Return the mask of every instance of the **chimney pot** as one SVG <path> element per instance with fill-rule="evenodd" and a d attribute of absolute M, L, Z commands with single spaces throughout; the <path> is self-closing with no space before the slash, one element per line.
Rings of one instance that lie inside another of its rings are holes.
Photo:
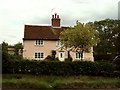
<path fill-rule="evenodd" d="M 57 17 L 57 13 L 55 13 L 55 19 Z"/>
<path fill-rule="evenodd" d="M 54 18 L 54 15 L 52 15 L 52 18 Z"/>
<path fill-rule="evenodd" d="M 52 15 L 52 20 L 51 18 L 52 22 L 52 26 L 55 27 L 60 27 L 60 21 L 59 14 L 58 16 L 56 12 L 55 15 Z"/>
<path fill-rule="evenodd" d="M 57 15 L 58 20 L 59 19 L 59 15 Z"/>

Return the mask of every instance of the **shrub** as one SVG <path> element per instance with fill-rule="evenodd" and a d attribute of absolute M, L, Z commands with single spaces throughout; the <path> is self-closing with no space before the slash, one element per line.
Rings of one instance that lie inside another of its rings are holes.
<path fill-rule="evenodd" d="M 80 62 L 82 61 L 65 62 L 61 62 L 45 61 L 37 61 L 33 60 L 31 61 L 27 60 L 23 60 L 13 61 L 8 60 L 7 62 L 3 62 L 3 73 L 9 73 L 13 74 L 12 73 L 16 74 L 17 73 L 24 74 L 28 74 L 45 75 L 60 75 L 64 76 L 63 75 L 67 76 L 74 75 L 83 75 L 100 76 L 115 76 L 119 77 L 120 75 L 120 71 L 118 66 L 112 63 L 100 62 L 90 62 L 84 61 Z"/>
<path fill-rule="evenodd" d="M 52 56 L 50 55 L 49 55 L 44 59 L 47 60 L 52 60 L 53 61 L 54 60 Z"/>
<path fill-rule="evenodd" d="M 112 54 L 94 54 L 94 59 L 95 61 L 99 61 L 112 62 L 112 61 L 114 57 L 114 55 Z"/>
<path fill-rule="evenodd" d="M 65 58 L 65 62 L 72 61 L 72 59 L 70 58 Z"/>
<path fill-rule="evenodd" d="M 57 51 L 53 50 L 51 52 L 53 57 L 54 56 L 55 58 L 56 53 L 56 52 Z"/>
<path fill-rule="evenodd" d="M 70 54 L 69 53 L 69 57 L 67 58 L 65 58 L 65 62 L 72 61 L 73 60 Z"/>
<path fill-rule="evenodd" d="M 57 51 L 53 50 L 51 51 L 51 55 L 48 55 L 45 59 L 45 60 L 50 61 L 59 61 L 58 57 L 56 58 L 55 59 L 56 52 Z"/>
<path fill-rule="evenodd" d="M 98 64 L 97 62 L 97 68 L 99 71 L 98 70 L 98 75 L 103 76 L 113 76 L 114 74 L 115 69 L 116 71 L 116 65 L 112 63 L 103 62 L 99 62 Z"/>
<path fill-rule="evenodd" d="M 44 59 L 47 61 L 59 61 L 58 57 L 54 58 L 56 57 L 49 55 Z"/>

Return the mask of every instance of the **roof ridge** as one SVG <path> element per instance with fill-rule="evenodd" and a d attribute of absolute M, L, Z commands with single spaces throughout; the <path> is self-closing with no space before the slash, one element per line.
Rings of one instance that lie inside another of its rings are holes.
<path fill-rule="evenodd" d="M 37 25 L 26 25 L 24 26 L 28 26 L 39 27 L 50 27 L 52 26 L 48 26 L 46 25 L 47 26 Z"/>

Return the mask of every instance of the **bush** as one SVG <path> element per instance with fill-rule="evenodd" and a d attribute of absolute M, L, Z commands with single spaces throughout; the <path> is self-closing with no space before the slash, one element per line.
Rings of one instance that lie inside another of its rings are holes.
<path fill-rule="evenodd" d="M 69 57 L 67 58 L 65 58 L 65 62 L 72 61 L 73 60 L 70 54 L 69 53 Z"/>
<path fill-rule="evenodd" d="M 116 69 L 116 65 L 112 63 L 99 62 L 98 64 L 97 62 L 97 69 L 99 70 L 98 75 L 103 76 L 114 76 L 114 72 Z"/>
<path fill-rule="evenodd" d="M 3 63 L 3 73 L 7 73 L 16 74 L 16 73 L 21 74 L 28 74 L 45 75 L 60 75 L 64 76 L 77 75 L 83 75 L 100 76 L 115 76 L 119 77 L 120 75 L 120 71 L 118 66 L 112 63 L 98 62 L 90 62 L 84 61 L 80 62 L 82 61 L 65 62 L 60 62 L 44 61 L 37 61 L 33 60 L 33 61 L 26 60 L 12 61 L 8 60 L 8 61 Z"/>
<path fill-rule="evenodd" d="M 49 55 L 45 58 L 45 60 L 50 61 L 59 61 L 58 57 L 54 58 L 56 57 Z"/>
<path fill-rule="evenodd" d="M 115 55 L 111 54 L 94 54 L 94 59 L 95 61 L 99 61 L 112 62 L 113 59 Z"/>
<path fill-rule="evenodd" d="M 45 59 L 45 60 L 50 61 L 59 61 L 58 57 L 55 57 L 56 53 L 56 51 L 52 50 L 51 53 L 51 55 L 48 55 Z"/>
<path fill-rule="evenodd" d="M 72 58 L 65 58 L 65 62 L 67 62 L 72 61 Z"/>

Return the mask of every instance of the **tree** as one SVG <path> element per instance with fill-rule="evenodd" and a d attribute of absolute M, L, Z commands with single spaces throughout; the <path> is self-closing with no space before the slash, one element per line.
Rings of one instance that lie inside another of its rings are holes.
<path fill-rule="evenodd" d="M 120 20 L 118 20 L 118 29 L 117 27 L 118 31 L 118 36 L 116 42 L 117 40 L 117 51 L 120 56 Z M 119 3 L 120 3 L 120 2 L 119 1 Z"/>
<path fill-rule="evenodd" d="M 8 51 L 8 43 L 4 42 L 2 42 L 1 46 L 2 44 L 2 52 L 3 52 L 7 53 Z"/>
<path fill-rule="evenodd" d="M 73 48 L 76 49 L 76 52 L 80 52 L 81 54 L 81 61 L 83 58 L 83 52 L 85 51 L 89 51 L 91 47 L 92 47 L 97 44 L 98 40 L 99 42 L 98 34 L 94 26 L 90 24 L 86 23 L 88 24 L 83 24 L 79 22 L 77 22 L 75 26 L 63 31 L 60 36 L 60 39 L 63 44 L 66 48 L 69 48 L 69 51 L 73 49 Z"/>
<path fill-rule="evenodd" d="M 94 24 L 96 27 L 99 33 L 100 38 L 100 42 L 97 46 L 97 48 L 99 51 L 97 52 L 102 53 L 103 53 L 103 54 L 115 52 L 116 51 L 111 51 L 116 49 L 112 49 L 115 47 L 113 47 L 114 45 L 113 41 L 114 43 L 114 37 L 113 37 L 115 33 L 116 35 L 114 28 L 117 27 L 117 22 L 115 20 L 109 19 L 104 19 L 106 20 L 96 21 L 95 20 Z M 99 48 L 100 47 L 102 48 Z"/>
<path fill-rule="evenodd" d="M 101 55 L 103 60 L 105 59 L 109 59 L 111 60 L 114 55 L 118 54 L 118 53 L 120 50 L 119 51 L 120 43 L 119 45 L 120 40 L 118 36 L 119 36 L 119 33 L 120 31 L 118 27 L 118 20 L 108 19 L 104 19 L 106 20 L 95 21 L 94 24 L 96 26 L 96 30 L 99 32 L 100 42 L 101 43 L 97 44 L 98 45 L 94 47 L 94 51 L 95 53 L 93 54 L 98 55 L 101 57 Z M 106 57 L 103 57 L 104 56 Z"/>
<path fill-rule="evenodd" d="M 23 47 L 22 43 L 18 42 L 18 43 L 14 45 L 15 51 L 15 55 L 19 55 L 19 51 L 23 52 L 22 51 Z"/>
<path fill-rule="evenodd" d="M 8 60 L 9 59 L 8 50 L 8 43 L 4 42 L 2 42 L 1 46 L 2 44 L 2 59 L 4 60 Z"/>

